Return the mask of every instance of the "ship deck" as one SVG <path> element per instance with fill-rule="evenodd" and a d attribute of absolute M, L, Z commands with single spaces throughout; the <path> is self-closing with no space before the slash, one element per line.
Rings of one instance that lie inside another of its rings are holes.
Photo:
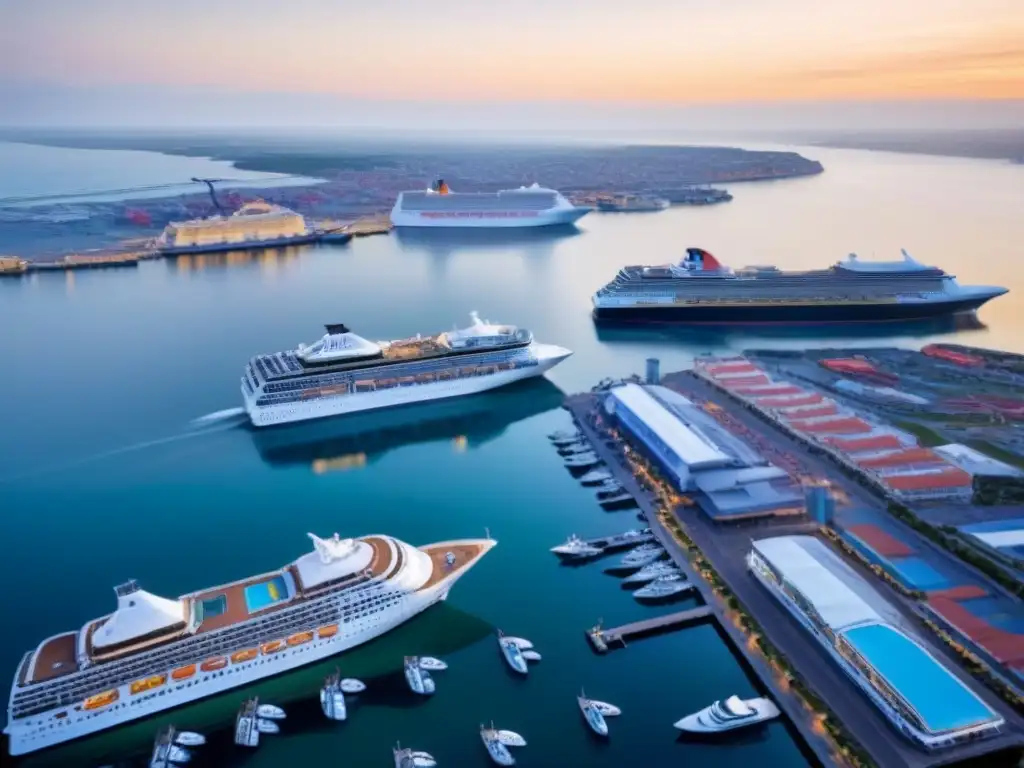
<path fill-rule="evenodd" d="M 35 655 L 35 664 L 29 675 L 29 661 L 25 665 L 25 683 L 30 684 L 42 682 L 64 675 L 78 671 L 77 652 L 77 632 L 69 632 L 49 638 L 40 645 Z"/>
<path fill-rule="evenodd" d="M 421 586 L 420 590 L 429 589 L 450 574 L 472 564 L 490 548 L 490 543 L 486 540 L 471 541 L 441 543 L 426 546 L 419 548 L 430 557 L 432 565 L 431 575 L 427 582 Z M 449 552 L 455 555 L 455 563 L 449 566 L 445 558 Z"/>

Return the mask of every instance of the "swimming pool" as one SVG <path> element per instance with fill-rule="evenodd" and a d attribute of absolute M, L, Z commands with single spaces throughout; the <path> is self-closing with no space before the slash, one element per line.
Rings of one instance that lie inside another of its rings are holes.
<path fill-rule="evenodd" d="M 278 575 L 270 579 L 246 587 L 244 591 L 247 608 L 249 614 L 262 610 L 288 598 L 288 588 L 282 576 Z"/>

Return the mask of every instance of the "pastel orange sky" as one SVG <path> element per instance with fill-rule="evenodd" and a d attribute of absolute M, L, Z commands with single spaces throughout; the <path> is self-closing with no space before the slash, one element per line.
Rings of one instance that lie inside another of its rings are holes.
<path fill-rule="evenodd" d="M 841 99 L 1024 99 L 1024 0 L 596 0 L 244 0 L 180 0 L 163 3 L 122 0 L 33 0 L 9 4 L 0 27 L 0 81 L 17 84 L 75 86 L 143 85 L 164 86 L 212 86 L 242 91 L 305 92 L 388 99 L 619 101 L 690 103 Z"/>

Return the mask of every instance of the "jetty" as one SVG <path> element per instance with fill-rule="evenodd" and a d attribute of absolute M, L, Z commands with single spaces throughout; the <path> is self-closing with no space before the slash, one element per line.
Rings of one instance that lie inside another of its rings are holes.
<path fill-rule="evenodd" d="M 361 237 L 382 234 L 388 234 L 393 228 L 388 215 L 379 215 L 377 216 L 371 216 L 358 219 L 347 226 L 346 230 L 354 237 Z"/>
<path fill-rule="evenodd" d="M 631 623 L 604 630 L 600 622 L 585 633 L 596 651 L 602 653 L 609 651 L 615 644 L 625 647 L 627 638 L 634 638 L 669 630 L 706 620 L 713 617 L 714 613 L 711 607 L 706 605 Z"/>

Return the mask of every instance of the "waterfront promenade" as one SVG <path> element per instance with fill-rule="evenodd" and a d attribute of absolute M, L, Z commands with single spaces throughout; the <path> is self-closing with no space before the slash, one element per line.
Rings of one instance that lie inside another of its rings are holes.
<path fill-rule="evenodd" d="M 828 704 L 835 717 L 877 765 L 922 768 L 947 764 L 1020 745 L 1019 733 L 1011 725 L 1004 736 L 933 753 L 923 752 L 899 734 L 877 708 L 865 698 L 813 638 L 748 573 L 744 557 L 752 539 L 769 536 L 814 533 L 816 524 L 806 521 L 769 521 L 722 531 L 695 507 L 672 509 L 673 518 L 732 591 L 749 615 L 760 625 L 770 643 L 785 656 L 807 687 Z M 658 516 L 658 496 L 640 486 L 620 446 L 610 447 L 592 425 L 592 418 L 599 396 L 586 394 L 569 397 L 565 404 L 596 453 L 616 478 L 635 498 L 657 537 L 684 573 L 694 582 L 735 651 L 743 657 L 823 765 L 846 764 L 845 758 L 835 753 L 817 714 L 791 688 L 782 673 L 756 649 L 750 636 L 740 627 L 733 612 L 691 564 L 686 552 Z M 975 684 L 970 687 L 1001 713 L 1007 716 L 1006 707 L 995 706 L 995 698 Z"/>

